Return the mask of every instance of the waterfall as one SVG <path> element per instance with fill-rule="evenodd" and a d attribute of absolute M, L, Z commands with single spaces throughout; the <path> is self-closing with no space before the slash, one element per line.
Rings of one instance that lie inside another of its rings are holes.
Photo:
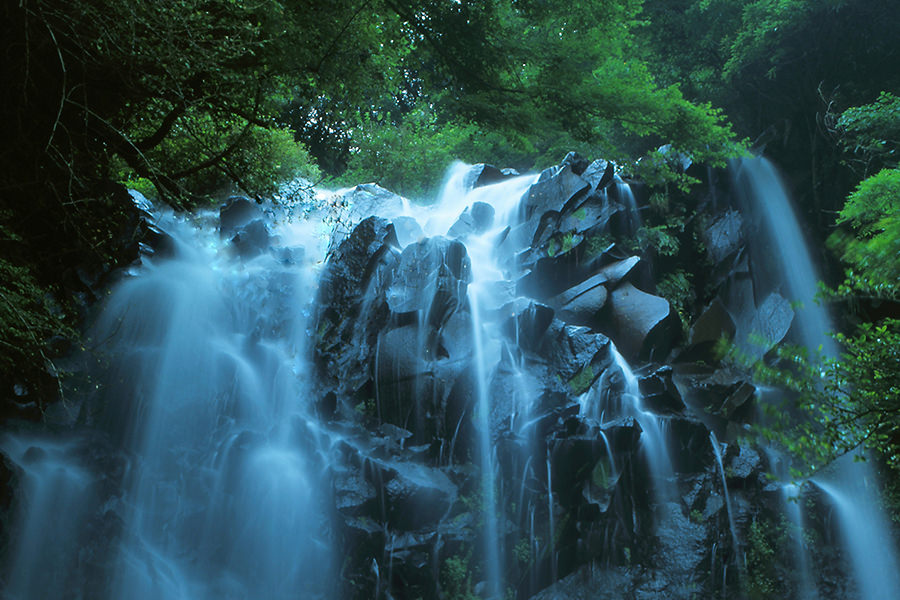
<path fill-rule="evenodd" d="M 745 566 L 740 547 L 739 538 L 734 516 L 730 495 L 728 489 L 727 480 L 722 458 L 721 446 L 714 432 L 710 430 L 710 440 L 713 450 L 721 480 L 732 545 L 736 563 L 741 573 Z"/>
<path fill-rule="evenodd" d="M 800 341 L 813 358 L 817 351 L 828 357 L 838 357 L 839 349 L 828 333 L 835 330 L 827 311 L 815 299 L 819 280 L 810 252 L 785 188 L 772 164 L 763 158 L 741 160 L 732 166 L 736 190 L 741 194 L 745 212 L 759 218 L 765 238 L 759 241 L 759 249 L 772 248 L 768 256 L 773 260 L 778 279 L 796 306 L 795 317 Z M 847 456 L 837 461 L 830 473 L 816 478 L 815 482 L 833 501 L 853 575 L 864 600 L 873 600 L 888 597 L 900 588 L 900 566 L 887 519 L 879 507 L 878 488 L 874 471 L 868 463 Z M 808 557 L 801 557 L 800 562 L 808 562 Z"/>
<path fill-rule="evenodd" d="M 76 464 L 58 448 L 18 439 L 17 444 L 31 446 L 23 455 L 41 455 L 25 465 L 35 488 L 28 511 L 64 515 L 70 524 L 99 514 L 119 523 L 106 548 L 91 550 L 106 559 L 109 582 L 89 594 L 96 598 L 148 600 L 161 598 L 194 600 L 230 597 L 287 599 L 301 591 L 311 597 L 330 596 L 335 575 L 322 476 L 328 466 L 318 445 L 315 420 L 311 418 L 305 316 L 312 298 L 313 269 L 321 239 L 307 238 L 307 248 L 283 246 L 276 251 L 243 252 L 216 231 L 212 213 L 187 219 L 162 210 L 156 224 L 171 239 L 170 251 L 149 257 L 112 289 L 86 342 L 97 362 L 89 371 L 100 397 L 92 400 L 100 409 L 93 435 L 120 447 L 128 462 L 121 480 L 122 495 L 105 498 L 91 491 L 92 481 L 111 476 Z M 77 526 L 57 527 L 53 518 L 34 524 L 29 516 L 21 539 L 36 548 L 19 550 L 11 598 L 76 597 L 42 592 L 33 579 L 47 577 L 48 566 L 54 580 L 77 582 L 73 560 L 34 563 L 33 554 L 51 555 L 47 545 L 69 547 L 87 543 Z M 305 236 L 298 230 L 271 223 L 285 238 Z"/>
<path fill-rule="evenodd" d="M 66 597 L 76 600 L 220 600 L 440 597 L 519 598 L 586 597 L 599 588 L 610 597 L 673 597 L 737 593 L 754 582 L 742 561 L 738 525 L 782 496 L 796 554 L 794 590 L 812 598 L 817 591 L 801 530 L 817 526 L 784 476 L 777 485 L 763 477 L 764 461 L 754 447 L 727 454 L 711 429 L 732 439 L 744 416 L 719 418 L 731 402 L 746 402 L 748 385 L 727 366 L 642 363 L 641 356 L 681 356 L 672 320 L 672 304 L 652 291 L 640 256 L 629 256 L 627 219 L 638 218 L 632 190 L 606 161 L 587 162 L 572 154 L 559 166 L 526 177 L 481 165 L 453 165 L 434 205 L 417 205 L 370 183 L 322 197 L 301 222 L 289 220 L 282 208 L 234 198 L 220 210 L 180 216 L 164 209 L 152 213 L 160 238 L 114 284 L 91 320 L 82 352 L 76 355 L 79 421 L 55 432 L 20 429 L 0 436 L 0 449 L 16 486 L 15 525 L 0 594 L 13 600 Z M 842 463 L 813 482 L 836 517 L 863 600 L 886 596 L 898 582 L 888 528 L 874 507 L 876 483 L 864 466 Z M 790 265 L 771 266 L 764 282 L 803 304 L 794 332 L 827 351 L 827 315 L 813 301 L 815 275 L 799 232 L 780 222 L 771 239 L 791 238 L 785 249 L 759 235 Z M 790 214 L 767 168 L 745 162 L 735 180 L 764 213 Z M 726 512 L 735 560 L 722 560 Z M 685 402 L 686 384 L 698 393 L 696 407 Z M 788 282 L 801 270 L 813 284 Z M 864 543 L 879 550 L 876 558 L 864 557 Z M 822 577 L 822 594 L 833 591 Z"/>

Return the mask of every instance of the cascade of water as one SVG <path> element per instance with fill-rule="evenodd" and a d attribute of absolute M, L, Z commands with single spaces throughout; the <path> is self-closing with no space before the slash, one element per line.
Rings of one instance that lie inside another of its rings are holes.
<path fill-rule="evenodd" d="M 610 479 L 615 480 L 618 478 L 614 455 L 608 437 L 605 432 L 601 428 L 600 432 L 601 439 L 603 440 L 607 455 L 610 466 L 610 473 L 609 475 Z"/>
<path fill-rule="evenodd" d="M 833 328 L 826 310 L 816 299 L 818 278 L 809 249 L 787 193 L 773 165 L 765 159 L 741 159 L 733 169 L 735 186 L 747 213 L 759 216 L 763 225 L 765 249 L 775 248 L 773 252 L 766 252 L 775 260 L 778 279 L 785 288 L 784 292 L 796 306 L 795 315 L 801 343 L 812 351 L 819 349 L 827 356 L 837 356 L 838 348 L 828 334 Z"/>
<path fill-rule="evenodd" d="M 788 483 L 781 486 L 783 501 L 790 526 L 790 534 L 795 550 L 796 569 L 798 574 L 798 600 L 814 600 L 818 597 L 818 593 L 809 562 L 809 555 L 803 536 L 805 521 L 801 504 L 802 498 L 800 486 L 792 483 Z"/>
<path fill-rule="evenodd" d="M 486 312 L 501 306 L 510 299 L 498 291 L 498 283 L 507 279 L 496 255 L 495 238 L 506 226 L 516 225 L 517 207 L 525 191 L 534 181 L 534 176 L 512 178 L 493 185 L 470 189 L 468 185 L 469 167 L 459 163 L 451 168 L 438 202 L 431 207 L 409 214 L 424 223 L 423 230 L 428 235 L 447 235 L 462 213 L 479 202 L 489 204 L 494 210 L 493 224 L 482 231 L 468 233 L 465 242 L 472 269 L 472 279 L 468 287 L 468 298 L 471 315 L 476 401 L 475 413 L 480 445 L 484 520 L 486 592 L 489 598 L 501 598 L 504 592 L 501 570 L 501 542 L 498 523 L 496 465 L 493 459 L 491 381 L 504 352 L 496 331 L 497 324 L 484 316 Z M 513 361 L 503 367 L 513 369 L 512 376 L 515 383 L 515 409 L 527 418 L 531 405 L 526 377 Z"/>
<path fill-rule="evenodd" d="M 634 233 L 641 227 L 642 221 L 636 199 L 633 190 L 629 184 L 616 175 L 615 184 L 616 194 L 625 207 L 627 212 L 629 230 Z"/>
<path fill-rule="evenodd" d="M 722 486 L 732 545 L 735 556 L 735 561 L 739 568 L 739 573 L 743 568 L 743 561 L 739 541 L 738 533 L 734 518 L 730 495 L 728 489 L 725 471 L 722 458 L 721 450 L 721 446 L 714 432 L 710 430 L 710 439 L 721 479 Z"/>
<path fill-rule="evenodd" d="M 868 478 L 838 479 L 834 481 L 827 481 L 817 477 L 811 481 L 829 497 L 836 511 L 837 520 L 844 546 L 849 556 L 861 598 L 865 600 L 894 597 L 900 588 L 900 576 L 892 547 L 883 545 L 888 539 L 890 528 L 875 500 L 877 489 L 870 489 L 874 482 Z M 839 471 L 839 476 L 854 476 L 854 471 L 845 467 Z"/>
<path fill-rule="evenodd" d="M 641 438 L 647 457 L 649 467 L 654 479 L 658 500 L 662 502 L 669 502 L 677 496 L 673 480 L 674 475 L 665 434 L 659 418 L 651 412 L 644 409 L 638 380 L 625 359 L 618 351 L 614 344 L 610 343 L 610 349 L 614 364 L 621 372 L 625 381 L 625 391 L 623 397 L 629 406 L 630 412 L 640 424 L 642 431 Z"/>
<path fill-rule="evenodd" d="M 24 472 L 23 496 L 29 499 L 28 505 L 20 509 L 19 522 L 23 524 L 19 537 L 10 550 L 11 561 L 6 579 L 5 598 L 12 600 L 29 600 L 35 598 L 66 598 L 70 583 L 66 578 L 76 564 L 79 549 L 77 543 L 84 531 L 95 496 L 96 477 L 73 458 L 78 446 L 75 442 L 56 442 L 28 439 L 23 436 L 5 436 L 0 442 L 0 447 Z"/>
<path fill-rule="evenodd" d="M 779 278 L 793 302 L 799 306 L 795 316 L 801 343 L 812 353 L 818 350 L 827 357 L 838 356 L 837 344 L 827 335 L 834 329 L 826 310 L 815 301 L 818 277 L 802 232 L 785 189 L 773 165 L 765 159 L 741 159 L 733 168 L 735 186 L 742 199 L 745 210 L 760 217 L 767 237 L 765 241 L 774 251 L 769 254 L 774 257 Z M 883 592 L 900 590 L 897 575 L 900 567 L 887 520 L 878 506 L 878 488 L 873 470 L 867 462 L 857 462 L 846 456 L 835 465 L 833 481 L 816 481 L 833 498 L 838 508 L 837 515 L 858 586 L 866 600 L 886 597 Z"/>
<path fill-rule="evenodd" d="M 157 224 L 173 241 L 170 255 L 144 258 L 144 264 L 113 288 L 90 334 L 94 352 L 104 357 L 92 374 L 101 395 L 99 423 L 108 438 L 125 452 L 131 463 L 123 478 L 124 496 L 111 499 L 90 493 L 92 476 L 50 446 L 25 471 L 35 473 L 36 490 L 28 510 L 43 513 L 40 530 L 22 535 L 43 557 L 39 568 L 20 563 L 15 566 L 22 598 L 69 597 L 69 593 L 31 594 L 26 580 L 47 577 L 45 568 L 53 547 L 83 544 L 82 532 L 60 528 L 46 514 L 65 514 L 68 524 L 80 522 L 79 514 L 96 515 L 112 506 L 121 521 L 121 534 L 99 542 L 96 533 L 88 543 L 110 545 L 94 552 L 108 557 L 109 581 L 93 582 L 93 597 L 201 600 L 226 597 L 289 599 L 300 593 L 318 597 L 331 595 L 334 583 L 333 562 L 320 476 L 326 466 L 317 450 L 318 427 L 305 406 L 309 379 L 306 362 L 304 315 L 311 299 L 312 269 L 321 240 L 278 224 L 284 238 L 307 238 L 309 255 L 303 260 L 301 250 L 284 247 L 278 258 L 262 248 L 256 257 L 242 256 L 208 224 L 216 220 L 209 214 L 190 219 L 163 212 Z M 62 581 L 77 567 L 60 560 L 49 563 Z M 22 561 L 33 553 L 19 552 Z"/>
<path fill-rule="evenodd" d="M 489 598 L 493 599 L 501 596 L 502 585 L 500 569 L 500 546 L 497 523 L 497 507 L 495 491 L 494 466 L 492 460 L 492 447 L 490 420 L 490 398 L 488 392 L 488 375 L 484 355 L 484 345 L 482 339 L 482 327 L 477 293 L 473 287 L 470 291 L 475 358 L 477 401 L 477 417 L 479 426 L 485 529 L 485 563 Z"/>
<path fill-rule="evenodd" d="M 550 450 L 548 447 L 546 462 L 548 499 L 549 537 L 547 545 L 550 555 L 551 572 L 553 580 L 557 580 L 557 569 L 555 553 L 555 537 L 556 533 L 555 529 L 554 506 L 552 483 L 552 466 Z"/>

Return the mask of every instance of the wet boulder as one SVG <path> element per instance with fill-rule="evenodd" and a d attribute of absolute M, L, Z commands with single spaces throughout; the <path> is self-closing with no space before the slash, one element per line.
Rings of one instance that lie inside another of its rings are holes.
<path fill-rule="evenodd" d="M 600 190 L 607 186 L 613 179 L 615 172 L 615 167 L 613 163 L 602 159 L 597 159 L 589 164 L 584 171 L 580 174 L 583 179 L 588 182 L 592 190 Z"/>
<path fill-rule="evenodd" d="M 609 314 L 613 328 L 613 336 L 620 351 L 627 357 L 635 358 L 664 357 L 673 346 L 680 331 L 680 324 L 678 316 L 665 299 L 639 290 L 627 281 L 611 292 L 608 300 Z"/>
<path fill-rule="evenodd" d="M 422 330 L 416 325 L 408 325 L 384 331 L 379 336 L 374 362 L 374 394 L 379 417 L 383 422 L 410 429 L 414 435 L 413 443 L 425 443 L 437 438 L 448 441 L 452 438 L 461 413 L 467 408 L 452 405 L 451 392 L 470 365 L 471 355 L 471 322 L 462 313 L 453 316 L 439 333 L 429 328 Z"/>
<path fill-rule="evenodd" d="M 497 183 L 514 176 L 518 174 L 508 169 L 501 170 L 492 165 L 480 163 L 472 166 L 467 173 L 465 177 L 464 184 L 467 189 L 473 189 Z"/>
<path fill-rule="evenodd" d="M 566 204 L 589 189 L 590 185 L 572 170 L 571 166 L 567 165 L 561 168 L 551 168 L 542 172 L 537 182 L 530 187 L 521 205 L 523 221 L 527 221 L 535 216 L 539 217 L 549 210 L 561 211 Z"/>
<path fill-rule="evenodd" d="M 685 405 L 680 393 L 673 379 L 674 372 L 671 366 L 663 366 L 646 375 L 639 378 L 639 383 L 643 404 L 658 414 L 681 414 L 685 409 Z"/>
<path fill-rule="evenodd" d="M 248 223 L 236 228 L 236 232 L 231 241 L 237 249 L 239 254 L 244 258 L 252 258 L 268 250 L 270 237 L 266 226 L 262 219 L 254 219 Z"/>
<path fill-rule="evenodd" d="M 377 494 L 374 486 L 359 472 L 351 468 L 344 467 L 333 476 L 335 509 L 342 515 L 352 517 L 365 515 L 371 512 L 377 499 Z"/>
<path fill-rule="evenodd" d="M 692 417 L 684 416 L 667 417 L 670 445 L 670 454 L 672 465 L 676 472 L 683 473 L 694 473 L 701 472 L 709 466 L 713 459 L 713 454 L 709 430 L 702 422 Z"/>
<path fill-rule="evenodd" d="M 503 325 L 503 330 L 509 340 L 516 341 L 519 346 L 528 351 L 535 352 L 541 347 L 543 338 L 554 319 L 554 310 L 546 305 L 520 297 L 513 302 L 502 308 L 502 312 L 507 315 Z"/>
<path fill-rule="evenodd" d="M 736 329 L 735 323 L 720 300 L 715 298 L 692 326 L 689 335 L 689 341 L 690 345 L 713 344 L 724 338 L 733 339 Z"/>
<path fill-rule="evenodd" d="M 742 382 L 726 396 L 718 411 L 720 415 L 731 421 L 749 422 L 754 417 L 754 412 L 756 389 L 752 384 L 746 382 Z"/>
<path fill-rule="evenodd" d="M 569 324 L 586 326 L 596 328 L 599 314 L 606 302 L 608 294 L 602 277 L 595 276 L 586 280 L 556 296 L 549 299 L 548 304 L 556 309 L 558 317 Z"/>
<path fill-rule="evenodd" d="M 585 200 L 571 209 L 564 212 L 557 226 L 559 231 L 568 232 L 570 231 L 587 236 L 602 235 L 606 230 L 610 220 L 619 210 L 618 206 L 611 203 L 603 195 L 589 195 Z"/>
<path fill-rule="evenodd" d="M 387 517 L 390 528 L 406 531 L 414 531 L 426 528 L 433 528 L 448 514 L 458 495 L 456 487 L 442 471 L 417 464 L 396 462 L 385 466 L 383 478 L 386 483 L 384 487 Z"/>
<path fill-rule="evenodd" d="M 586 391 L 600 375 L 612 362 L 609 338 L 601 334 L 592 332 L 590 328 L 568 325 L 557 319 L 549 326 L 540 349 L 539 354 L 549 366 L 551 371 L 563 387 L 576 396 Z"/>
<path fill-rule="evenodd" d="M 410 244 L 419 241 L 425 237 L 422 229 L 418 222 L 412 217 L 404 216 L 396 217 L 392 220 L 399 247 L 404 248 Z"/>
<path fill-rule="evenodd" d="M 726 451 L 724 461 L 726 468 L 726 473 L 729 484 L 746 484 L 757 480 L 761 477 L 765 477 L 765 470 L 763 461 L 759 451 L 748 442 L 742 440 L 729 445 Z"/>
<path fill-rule="evenodd" d="M 561 167 L 569 166 L 575 174 L 580 175 L 586 170 L 589 165 L 589 161 L 576 152 L 570 150 L 563 159 L 560 164 Z"/>
<path fill-rule="evenodd" d="M 316 363 L 322 375 L 343 394 L 355 393 L 369 380 L 378 334 L 387 322 L 390 312 L 384 297 L 397 261 L 397 242 L 392 225 L 385 219 L 370 217 L 358 225 L 331 253 L 320 278 L 317 302 L 318 309 L 314 319 Z"/>
<path fill-rule="evenodd" d="M 248 224 L 252 221 L 263 217 L 263 212 L 260 206 L 256 203 L 245 197 L 239 196 L 232 196 L 226 200 L 225 204 L 219 208 L 219 227 L 220 235 L 224 238 L 232 237 L 237 232 L 239 228 Z"/>
<path fill-rule="evenodd" d="M 744 242 L 742 234 L 743 221 L 739 213 L 733 210 L 729 210 L 714 221 L 712 225 L 704 230 L 704 242 L 709 257 L 714 264 L 718 264 L 741 248 Z"/>
<path fill-rule="evenodd" d="M 773 292 L 764 299 L 745 328 L 746 338 L 750 343 L 757 346 L 762 350 L 766 352 L 783 340 L 790 328 L 793 321 L 794 312 L 789 301 L 778 293 Z"/>
<path fill-rule="evenodd" d="M 439 329 L 455 311 L 466 303 L 467 284 L 471 281 L 471 264 L 464 245 L 457 241 L 434 236 L 405 247 L 402 253 L 391 285 L 387 292 L 387 303 L 394 314 L 411 313 L 422 313 L 430 326 Z"/>
<path fill-rule="evenodd" d="M 345 212 L 340 221 L 348 224 L 354 224 L 372 216 L 391 218 L 402 214 L 404 207 L 404 201 L 402 197 L 373 183 L 359 185 L 342 195 L 341 199 L 345 206 Z"/>
<path fill-rule="evenodd" d="M 475 202 L 472 206 L 465 209 L 456 222 L 452 225 L 447 234 L 451 238 L 464 238 L 470 235 L 483 233 L 489 229 L 493 224 L 495 212 L 494 208 L 489 204 L 482 202 Z"/>

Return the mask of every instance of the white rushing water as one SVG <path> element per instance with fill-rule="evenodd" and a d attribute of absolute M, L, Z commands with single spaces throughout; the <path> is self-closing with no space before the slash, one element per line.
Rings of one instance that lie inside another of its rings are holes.
<path fill-rule="evenodd" d="M 245 258 L 213 227 L 214 216 L 180 217 L 165 211 L 157 215 L 158 225 L 170 238 L 169 250 L 149 258 L 112 288 L 86 344 L 97 361 L 90 373 L 98 394 L 98 426 L 123 449 L 128 460 L 120 485 L 125 492 L 106 507 L 96 507 L 95 480 L 111 477 L 79 465 L 77 443 L 68 444 L 75 450 L 34 440 L 6 440 L 2 447 L 12 456 L 20 455 L 28 477 L 28 513 L 8 598 L 74 598 L 205 600 L 228 598 L 332 597 L 335 574 L 322 490 L 323 461 L 318 453 L 314 420 L 307 418 L 310 399 L 305 319 L 312 297 L 319 237 L 273 224 L 285 237 L 304 238 L 310 253 L 299 247 L 280 247 L 281 254 L 267 252 Z M 111 580 L 90 591 L 60 588 L 78 565 L 55 560 L 51 570 L 42 566 L 61 547 L 70 563 L 80 556 L 77 547 L 85 532 L 80 522 L 99 513 L 116 516 L 117 533 L 94 560 L 108 564 Z M 61 581 L 48 588 L 46 571 Z"/>
<path fill-rule="evenodd" d="M 490 205 L 494 210 L 493 223 L 483 231 L 470 233 L 464 240 L 472 267 L 472 280 L 467 288 L 471 313 L 476 391 L 477 399 L 476 420 L 480 444 L 480 460 L 485 528 L 484 566 L 487 599 L 503 598 L 504 584 L 501 571 L 502 560 L 501 551 L 500 525 L 498 521 L 496 465 L 494 461 L 494 445 L 491 436 L 492 397 L 489 392 L 493 374 L 501 360 L 503 349 L 500 343 L 499 324 L 483 317 L 486 312 L 497 309 L 511 300 L 508 293 L 509 287 L 504 285 L 510 274 L 504 271 L 496 249 L 496 238 L 506 227 L 517 225 L 519 203 L 524 193 L 535 180 L 534 176 L 514 177 L 492 185 L 470 189 L 466 184 L 469 167 L 458 162 L 450 171 L 438 201 L 432 208 L 410 212 L 419 222 L 424 221 L 423 230 L 427 235 L 447 235 L 462 213 L 478 202 Z M 519 405 L 527 405 L 527 401 L 520 399 Z"/>
<path fill-rule="evenodd" d="M 744 211 L 761 219 L 764 238 L 759 243 L 765 244 L 789 299 L 796 304 L 795 317 L 800 342 L 814 356 L 817 351 L 826 357 L 837 357 L 840 350 L 828 334 L 835 329 L 826 309 L 816 301 L 819 279 L 809 249 L 785 188 L 773 165 L 765 159 L 741 159 L 732 167 L 736 191 L 743 194 Z M 900 588 L 900 565 L 891 535 L 891 526 L 880 507 L 879 488 L 873 467 L 864 461 L 854 461 L 852 456 L 845 456 L 829 472 L 816 479 L 816 484 L 832 498 L 853 576 L 864 600 L 876 600 L 895 596 Z M 808 563 L 808 556 L 797 559 L 799 564 Z"/>
<path fill-rule="evenodd" d="M 308 412 L 305 313 L 308 309 L 313 274 L 306 259 L 280 261 L 268 252 L 249 260 L 237 260 L 215 231 L 194 228 L 191 223 L 172 218 L 162 226 L 177 242 L 173 257 L 148 261 L 138 277 L 125 280 L 112 294 L 92 335 L 110 355 L 107 402 L 123 404 L 114 414 L 109 427 L 125 432 L 124 443 L 135 459 L 126 481 L 123 538 L 110 597 L 149 600 L 157 598 L 294 597 L 299 589 L 311 595 L 326 594 L 332 560 L 324 529 L 324 495 L 317 492 L 322 465 L 317 463 L 314 438 L 308 441 L 310 420 L 301 418 Z"/>

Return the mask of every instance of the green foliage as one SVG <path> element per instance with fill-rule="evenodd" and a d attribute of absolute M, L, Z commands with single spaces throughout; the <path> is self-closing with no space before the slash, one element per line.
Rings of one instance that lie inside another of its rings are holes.
<path fill-rule="evenodd" d="M 896 296 L 900 279 L 900 183 L 900 168 L 882 170 L 877 174 L 862 181 L 854 192 L 849 197 L 837 220 L 838 224 L 848 224 L 854 231 L 854 236 L 838 233 L 831 238 L 831 246 L 843 251 L 842 258 L 854 267 L 850 277 L 855 277 L 859 283 L 864 283 L 867 292 L 886 297 Z"/>
<path fill-rule="evenodd" d="M 808 357 L 802 348 L 781 348 L 777 351 L 779 362 L 774 365 L 757 364 L 754 375 L 761 381 L 777 385 L 791 392 L 792 411 L 772 404 L 766 406 L 770 425 L 758 428 L 758 432 L 771 441 L 782 445 L 803 462 L 794 475 L 802 476 L 829 463 L 843 454 L 870 449 L 882 453 L 893 467 L 900 468 L 900 320 L 888 319 L 880 324 L 862 323 L 854 335 L 837 334 L 836 339 L 843 350 L 838 358 Z"/>
<path fill-rule="evenodd" d="M 471 162 L 496 162 L 504 165 L 529 164 L 527 157 L 535 151 L 527 140 L 513 133 L 485 131 L 475 123 L 462 121 L 441 122 L 432 108 L 420 105 L 408 113 L 398 122 L 362 114 L 358 116 L 359 123 L 353 136 L 353 145 L 347 170 L 334 180 L 337 184 L 350 185 L 365 181 L 371 181 L 411 198 L 425 201 L 433 199 L 439 188 L 445 171 L 456 160 Z"/>
<path fill-rule="evenodd" d="M 470 557 L 451 556 L 445 560 L 441 568 L 440 575 L 440 580 L 443 593 L 443 597 L 449 600 L 478 600 L 472 591 L 471 580 L 471 572 L 469 567 Z"/>
<path fill-rule="evenodd" d="M 37 400 L 42 403 L 41 393 L 47 393 L 43 386 L 52 385 L 50 380 L 55 371 L 46 342 L 55 336 L 73 341 L 76 335 L 67 322 L 65 313 L 53 301 L 48 291 L 39 285 L 27 267 L 17 266 L 0 257 L 0 377 L 10 385 L 15 382 L 26 387 L 19 392 L 32 394 L 38 391 Z"/>
<path fill-rule="evenodd" d="M 657 285 L 657 291 L 660 295 L 668 300 L 679 316 L 683 327 L 687 327 L 690 322 L 690 308 L 696 298 L 696 294 L 691 281 L 693 275 L 682 270 L 678 270 L 664 276 Z"/>
<path fill-rule="evenodd" d="M 761 600 L 770 598 L 779 591 L 776 581 L 776 552 L 771 538 L 773 534 L 772 527 L 764 524 L 755 518 L 751 525 L 747 536 L 746 567 L 748 576 L 747 585 L 747 594 L 750 600 Z"/>
<path fill-rule="evenodd" d="M 594 380 L 595 376 L 593 368 L 591 364 L 586 364 L 569 380 L 568 384 L 574 395 L 578 395 L 587 391 L 590 387 Z"/>
<path fill-rule="evenodd" d="M 835 129 L 841 145 L 846 153 L 852 155 L 851 164 L 861 166 L 863 174 L 867 175 L 873 167 L 886 166 L 896 166 L 900 160 L 900 98 L 888 92 L 882 91 L 874 103 L 848 108 L 840 115 L 835 124 Z"/>
<path fill-rule="evenodd" d="M 515 545 L 513 549 L 513 555 L 519 564 L 524 567 L 530 566 L 533 561 L 531 542 L 526 538 L 521 538 Z"/>

